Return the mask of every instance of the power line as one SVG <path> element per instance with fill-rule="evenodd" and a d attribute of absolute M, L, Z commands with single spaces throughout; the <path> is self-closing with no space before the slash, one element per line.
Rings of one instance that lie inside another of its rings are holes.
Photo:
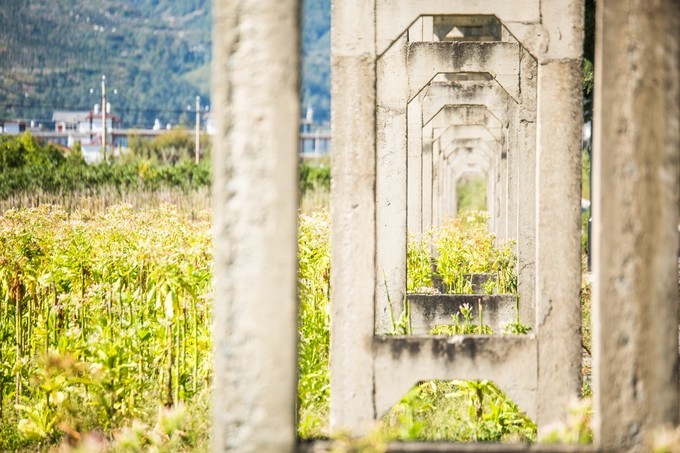
<path fill-rule="evenodd" d="M 8 103 L 1 103 L 0 107 L 6 109 L 37 110 L 45 109 L 73 111 L 91 111 L 90 107 L 85 107 L 80 106 L 76 107 L 72 106 L 61 107 L 55 108 L 54 104 L 35 104 L 31 105 Z M 123 113 L 169 113 L 182 114 L 188 111 L 185 109 L 149 108 L 122 107 L 118 108 L 117 106 L 116 111 Z"/>

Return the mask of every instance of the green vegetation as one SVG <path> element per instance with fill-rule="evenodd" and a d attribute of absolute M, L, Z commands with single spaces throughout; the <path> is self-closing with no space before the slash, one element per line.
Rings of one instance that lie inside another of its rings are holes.
<path fill-rule="evenodd" d="M 329 303 L 330 297 L 330 220 L 327 212 L 322 211 L 309 216 L 301 215 L 299 225 L 298 253 L 299 323 L 298 389 L 299 407 L 298 434 L 303 438 L 312 438 L 328 436 L 328 425 L 330 388 L 329 365 L 330 331 Z"/>
<path fill-rule="evenodd" d="M 71 437 L 95 430 L 111 433 L 135 419 L 153 420 L 160 407 L 175 407 L 175 412 L 160 416 L 184 419 L 183 405 L 205 404 L 211 373 L 211 303 L 212 250 L 208 216 L 190 221 L 171 207 L 150 211 L 133 212 L 129 207 L 120 206 L 99 214 L 84 212 L 69 215 L 61 209 L 52 207 L 6 212 L 0 219 L 0 338 L 0 406 L 3 415 L 0 427 L 0 450 L 32 448 L 56 442 L 65 433 Z M 158 442 L 174 442 L 186 449 L 205 443 L 206 433 L 167 428 L 162 420 Z"/>
<path fill-rule="evenodd" d="M 302 194 L 309 192 L 320 191 L 329 191 L 331 178 L 330 166 L 323 162 L 318 163 L 303 161 L 300 164 L 299 168 L 300 190 Z"/>
<path fill-rule="evenodd" d="M 388 439 L 411 440 L 478 442 L 489 442 L 512 441 L 533 442 L 536 438 L 536 426 L 529 418 L 522 414 L 518 407 L 492 382 L 484 380 L 478 381 L 431 381 L 419 384 L 410 390 L 402 399 L 383 419 L 383 432 Z"/>
<path fill-rule="evenodd" d="M 194 162 L 194 138 L 186 129 L 176 128 L 149 141 L 133 137 L 130 141 L 131 154 L 115 158 L 108 164 L 104 163 L 89 165 L 84 161 L 78 149 L 66 154 L 51 144 L 43 145 L 27 133 L 21 136 L 0 136 L 0 200 L 20 200 L 23 207 L 48 202 L 56 202 L 70 206 L 74 197 L 98 197 L 109 201 L 105 205 L 140 197 L 152 198 L 153 194 L 174 191 L 170 197 L 165 196 L 161 199 L 172 200 L 201 192 L 204 197 L 209 197 L 208 192 L 211 180 L 210 143 L 206 134 L 201 137 L 201 161 L 197 166 Z M 322 202 L 327 201 L 330 188 L 330 168 L 327 164 L 302 162 L 299 170 L 301 195 L 320 196 Z"/>
<path fill-rule="evenodd" d="M 457 186 L 456 191 L 457 204 L 459 211 L 481 211 L 486 209 L 486 182 L 485 177 L 477 175 L 460 180 Z"/>
<path fill-rule="evenodd" d="M 27 133 L 20 137 L 0 136 L 0 200 L 19 194 L 40 191 L 44 193 L 60 194 L 72 192 L 88 194 L 112 191 L 118 193 L 160 189 L 169 187 L 189 190 L 208 186 L 210 182 L 210 172 L 209 159 L 205 159 L 197 166 L 190 158 L 170 160 L 166 163 L 159 162 L 158 157 L 154 155 L 137 157 L 133 155 L 117 160 L 112 164 L 88 165 L 77 151 L 65 155 L 58 149 L 51 145 L 42 146 Z M 157 148 L 156 143 L 166 139 L 162 135 L 142 148 L 163 152 L 163 148 Z"/>
<path fill-rule="evenodd" d="M 483 323 L 483 315 L 481 316 L 479 323 L 473 323 L 472 307 L 468 303 L 461 305 L 459 312 L 452 316 L 453 324 L 447 325 L 438 325 L 429 333 L 432 335 L 444 335 L 448 336 L 461 335 L 488 335 L 493 333 L 491 328 Z M 478 310 L 481 315 L 483 313 L 483 309 L 481 302 L 478 302 Z M 462 314 L 462 321 L 460 318 Z"/>
<path fill-rule="evenodd" d="M 0 423 L 0 449 L 42 449 L 59 442 L 100 442 L 109 451 L 157 448 L 162 451 L 206 450 L 209 430 L 208 392 L 211 370 L 210 349 L 211 255 L 209 215 L 196 215 L 193 220 L 169 206 L 154 210 L 135 211 L 122 205 L 99 213 L 83 211 L 70 214 L 56 207 L 7 211 L 0 219 L 0 337 L 0 389 L 2 416 Z M 300 217 L 299 232 L 300 357 L 299 366 L 299 433 L 302 438 L 328 437 L 329 356 L 330 226 L 326 211 Z M 484 389 L 481 404 L 466 388 L 474 383 L 441 383 L 441 391 L 422 390 L 409 404 L 401 402 L 387 419 L 381 438 L 447 438 L 456 440 L 530 438 L 531 425 L 516 420 L 527 420 L 493 385 Z M 482 405 L 482 411 L 471 412 L 469 407 Z M 86 434 L 100 432 L 102 438 Z"/>
<path fill-rule="evenodd" d="M 431 286 L 433 275 L 437 275 L 445 286 L 448 293 L 472 293 L 472 274 L 491 274 L 492 278 L 483 286 L 486 293 L 500 293 L 517 294 L 516 257 L 513 251 L 514 243 L 510 241 L 495 247 L 495 236 L 489 233 L 487 228 L 488 214 L 480 210 L 470 212 L 461 212 L 457 218 L 448 220 L 436 231 L 428 232 L 420 238 L 410 237 L 407 248 L 407 288 L 409 292 L 423 291 L 430 292 L 427 288 Z M 432 262 L 435 263 L 436 272 L 432 271 Z"/>

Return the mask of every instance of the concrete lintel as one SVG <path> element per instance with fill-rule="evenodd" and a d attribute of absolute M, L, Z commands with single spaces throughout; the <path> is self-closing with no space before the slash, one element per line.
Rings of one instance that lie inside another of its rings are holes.
<path fill-rule="evenodd" d="M 472 307 L 473 323 L 479 323 L 479 308 L 480 302 L 482 307 L 482 323 L 487 325 L 497 334 L 502 333 L 505 325 L 515 320 L 515 299 L 514 295 L 498 294 L 491 295 L 443 294 L 438 295 L 410 294 L 406 298 L 410 306 L 411 324 L 412 333 L 416 335 L 427 334 L 437 325 L 452 324 L 452 316 L 460 312 L 460 307 L 467 303 Z"/>
<path fill-rule="evenodd" d="M 433 379 L 452 380 L 488 379 L 493 381 L 512 398 L 515 403 L 531 417 L 535 417 L 536 409 L 535 395 L 537 387 L 537 341 L 533 335 L 521 336 L 377 336 L 373 340 L 375 379 L 375 403 L 377 414 L 380 418 L 414 385 L 420 382 Z"/>
<path fill-rule="evenodd" d="M 436 145 L 438 152 L 442 153 L 450 147 L 448 146 L 454 145 L 461 148 L 478 147 L 482 148 L 487 154 L 491 155 L 498 152 L 498 142 L 488 142 L 480 138 L 456 138 L 452 140 L 446 145 L 442 147 L 442 143 L 438 139 L 431 138 L 432 142 Z"/>
<path fill-rule="evenodd" d="M 519 81 L 520 45 L 507 42 L 416 42 L 408 44 L 406 61 L 408 77 L 408 100 L 412 99 L 430 83 L 437 74 L 444 73 L 471 72 L 483 72 L 491 74 L 498 83 L 516 99 L 519 99 Z"/>
<path fill-rule="evenodd" d="M 460 15 L 496 15 L 503 23 L 507 22 L 540 23 L 540 15 L 539 0 L 518 0 L 511 2 L 504 0 L 428 0 L 422 1 L 376 0 L 376 15 L 378 26 L 376 32 L 377 51 L 379 55 L 386 51 L 396 38 L 406 31 L 413 22 L 422 15 L 449 15 L 453 13 Z"/>
<path fill-rule="evenodd" d="M 422 94 L 423 124 L 429 123 L 438 112 L 446 105 L 480 104 L 486 106 L 490 112 L 505 124 L 510 122 L 510 118 L 514 116 L 517 109 L 517 102 L 496 80 L 486 82 L 482 81 L 444 82 L 432 82 Z"/>
<path fill-rule="evenodd" d="M 499 149 L 503 149 L 504 142 L 502 134 L 498 130 L 493 131 L 481 125 L 471 124 L 473 125 L 463 124 L 453 124 L 443 129 L 433 128 L 434 141 L 439 141 L 443 148 L 452 141 L 458 139 L 479 139 L 488 143 L 496 143 Z"/>
<path fill-rule="evenodd" d="M 426 125 L 429 124 L 436 128 L 446 127 L 451 124 L 475 124 L 484 125 L 490 128 L 495 128 L 499 129 L 503 127 L 503 123 L 490 111 L 486 105 L 482 104 L 447 104 L 442 107 Z"/>
<path fill-rule="evenodd" d="M 493 159 L 478 148 L 458 148 L 444 157 L 444 162 L 451 170 L 451 179 L 455 182 L 465 168 L 476 168 L 485 173 L 493 174 L 495 169 Z"/>

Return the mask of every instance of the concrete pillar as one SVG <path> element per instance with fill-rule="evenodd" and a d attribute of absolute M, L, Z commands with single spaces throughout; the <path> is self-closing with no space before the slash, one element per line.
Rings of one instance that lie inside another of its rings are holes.
<path fill-rule="evenodd" d="M 407 110 L 407 118 L 408 126 L 407 133 L 408 137 L 407 176 L 408 185 L 407 188 L 407 226 L 409 234 L 417 234 L 423 232 L 423 207 L 422 203 L 423 197 L 423 166 L 425 165 L 422 141 L 422 108 L 420 100 L 420 96 L 416 96 L 408 105 Z"/>
<path fill-rule="evenodd" d="M 299 112 L 298 0 L 214 0 L 213 5 L 214 28 L 213 41 L 212 95 L 217 127 L 213 152 L 213 187 L 215 262 L 213 421 L 213 451 L 262 452 L 294 452 L 296 444 L 295 422 L 297 311 L 296 272 L 297 198 L 297 156 Z"/>
<path fill-rule="evenodd" d="M 433 173 L 434 163 L 433 159 L 432 132 L 432 125 L 425 125 L 422 130 L 422 184 L 423 188 L 421 193 L 422 197 L 421 203 L 422 209 L 422 225 L 423 231 L 428 231 L 432 226 L 433 211 L 432 211 L 434 175 Z"/>
<path fill-rule="evenodd" d="M 580 57 L 557 60 L 549 59 L 539 65 L 538 95 L 537 168 L 536 323 L 535 329 L 539 338 L 538 353 L 538 408 L 537 423 L 540 431 L 551 423 L 564 419 L 570 402 L 580 395 L 581 340 L 580 287 L 581 280 L 580 257 L 580 207 L 582 108 L 582 70 Z M 574 4 L 571 13 L 575 18 L 566 21 L 580 28 L 582 7 Z M 550 11 L 552 18 L 565 14 L 557 0 L 551 0 L 555 11 Z M 580 55 L 580 47 L 573 49 L 574 55 Z M 555 35 L 560 28 L 553 28 Z"/>
<path fill-rule="evenodd" d="M 403 298 L 406 288 L 407 207 L 407 161 L 408 157 L 407 124 L 408 82 L 406 60 L 408 44 L 406 34 L 402 34 L 390 49 L 377 60 L 376 69 L 377 74 L 376 87 L 377 94 L 376 109 L 377 134 L 376 139 L 376 265 L 377 276 L 375 315 L 375 332 L 386 333 L 390 330 L 389 306 L 391 301 L 391 311 L 398 317 L 402 310 Z"/>
<path fill-rule="evenodd" d="M 522 48 L 520 66 L 523 76 L 520 82 L 524 101 L 519 107 L 519 114 L 520 118 L 517 136 L 518 145 L 515 151 L 516 171 L 517 209 L 516 218 L 511 220 L 515 224 L 517 243 L 516 248 L 517 262 L 519 307 L 519 316 L 521 321 L 535 329 L 535 302 L 536 220 L 536 114 L 537 79 L 537 62 L 526 50 Z"/>
<path fill-rule="evenodd" d="M 594 188 L 593 262 L 595 277 L 593 288 L 594 390 L 594 427 L 596 440 L 605 450 L 648 451 L 644 443 L 651 432 L 663 425 L 678 423 L 678 292 L 677 279 L 680 128 L 680 0 L 633 0 L 629 1 L 599 0 L 597 6 L 596 77 L 594 128 Z"/>
<path fill-rule="evenodd" d="M 345 428 L 357 433 L 375 418 L 373 399 L 373 363 L 372 340 L 374 332 L 374 299 L 378 278 L 375 272 L 375 215 L 376 153 L 375 92 L 376 69 L 374 0 L 332 0 L 332 91 L 333 101 L 331 118 L 333 133 L 331 210 L 332 223 L 331 302 L 331 386 L 330 421 L 332 429 Z"/>

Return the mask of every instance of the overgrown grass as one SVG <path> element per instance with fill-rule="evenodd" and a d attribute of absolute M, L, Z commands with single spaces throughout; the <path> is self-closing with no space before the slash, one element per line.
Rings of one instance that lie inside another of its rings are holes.
<path fill-rule="evenodd" d="M 0 219 L 0 392 L 2 412 L 0 450 L 47 446 L 67 434 L 73 437 L 92 430 L 111 434 L 134 419 L 152 420 L 160 408 L 192 403 L 208 390 L 211 376 L 211 297 L 212 249 L 208 215 L 190 221 L 171 207 L 137 212 L 128 207 L 119 206 L 98 214 L 83 212 L 70 215 L 58 208 L 50 207 L 6 212 Z M 189 448 L 205 434 L 184 433 L 178 441 Z"/>
<path fill-rule="evenodd" d="M 496 238 L 487 231 L 488 214 L 482 211 L 464 211 L 456 218 L 445 221 L 439 229 L 427 232 L 419 237 L 410 236 L 407 248 L 407 291 L 412 292 L 435 291 L 431 288 L 434 276 L 440 278 L 447 293 L 468 294 L 473 293 L 472 274 L 489 274 L 489 280 L 484 286 L 484 293 L 498 293 L 517 294 L 517 282 L 516 257 L 513 249 L 515 244 L 511 241 L 503 242 L 496 246 Z"/>
<path fill-rule="evenodd" d="M 484 176 L 478 175 L 474 175 L 460 180 L 456 188 L 456 194 L 458 210 L 461 211 L 481 211 L 487 208 L 486 180 Z"/>
<path fill-rule="evenodd" d="M 299 349 L 298 368 L 299 376 L 298 385 L 299 411 L 298 432 L 301 438 L 314 438 L 328 436 L 328 418 L 330 390 L 329 364 L 330 324 L 329 302 L 330 298 L 330 222 L 328 212 L 320 211 L 310 216 L 304 215 L 300 216 L 298 248 L 299 267 L 298 272 L 299 296 Z"/>
<path fill-rule="evenodd" d="M 401 400 L 383 419 L 383 431 L 388 439 L 410 440 L 473 442 L 489 442 L 512 441 L 532 442 L 536 440 L 536 425 L 492 382 L 484 380 L 475 381 L 431 381 L 419 384 L 412 388 Z"/>
<path fill-rule="evenodd" d="M 2 397 L 0 427 L 0 450 L 43 450 L 61 442 L 97 445 L 106 451 L 183 450 L 206 451 L 209 444 L 210 318 L 212 272 L 209 215 L 195 215 L 193 219 L 171 207 L 142 211 L 120 206 L 99 212 L 83 211 L 71 214 L 53 207 L 6 212 L 0 219 L 0 393 Z M 535 427 L 495 385 L 486 381 L 433 382 L 416 385 L 390 412 L 371 445 L 392 439 L 471 441 L 535 440 Z M 301 438 L 329 437 L 330 219 L 326 210 L 301 216 L 299 224 L 299 331 L 298 432 Z M 454 334 L 485 333 L 467 330 L 470 319 L 458 323 L 464 330 Z M 461 228 L 484 217 L 458 220 Z"/>

